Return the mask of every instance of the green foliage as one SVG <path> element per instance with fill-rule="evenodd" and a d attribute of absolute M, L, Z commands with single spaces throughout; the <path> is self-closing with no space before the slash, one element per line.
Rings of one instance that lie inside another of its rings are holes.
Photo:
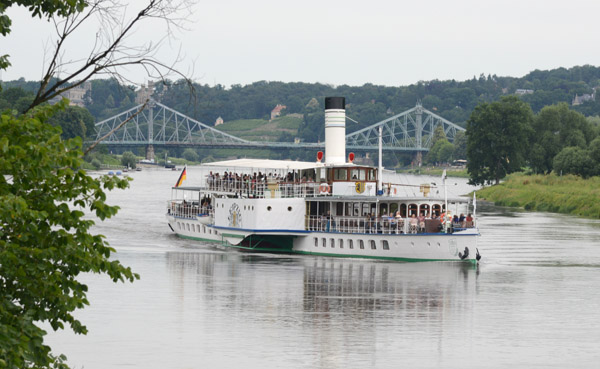
<path fill-rule="evenodd" d="M 453 144 L 454 146 L 453 158 L 456 159 L 461 159 L 466 160 L 467 156 L 467 137 L 465 132 L 463 131 L 458 131 L 455 135 Z"/>
<path fill-rule="evenodd" d="M 80 137 L 84 140 L 88 139 L 88 133 L 91 137 L 95 134 L 94 129 L 94 119 L 87 109 L 76 106 L 67 106 L 65 110 L 61 110 L 49 119 L 49 123 L 55 126 L 60 126 L 62 130 L 62 135 L 60 136 L 64 139 Z"/>
<path fill-rule="evenodd" d="M 3 113 L 0 122 L 0 225 L 0 335 L 0 367 L 15 368 L 60 366 L 62 359 L 53 355 L 42 339 L 46 332 L 39 326 L 46 322 L 54 330 L 63 329 L 67 323 L 75 333 L 86 333 L 86 327 L 74 317 L 73 312 L 89 304 L 86 296 L 87 286 L 76 279 L 80 274 L 92 272 L 106 274 L 114 281 L 135 280 L 138 276 L 115 260 L 109 258 L 114 251 L 101 236 L 89 232 L 94 222 L 84 216 L 87 209 L 102 221 L 116 214 L 118 207 L 106 205 L 106 190 L 128 187 L 127 179 L 105 176 L 95 179 L 80 168 L 83 163 L 80 138 L 62 141 L 59 129 L 46 123 L 50 117 L 66 107 L 64 102 L 53 106 L 38 107 L 26 115 L 15 116 Z"/>
<path fill-rule="evenodd" d="M 577 146 L 584 149 L 588 144 L 596 135 L 593 125 L 580 113 L 570 109 L 566 103 L 560 103 L 560 104 L 544 107 L 535 118 L 533 122 L 533 128 L 535 133 L 532 137 L 531 149 L 529 161 L 532 168 L 535 172 L 546 173 L 552 171 L 554 157 L 564 148 L 570 146 Z"/>
<path fill-rule="evenodd" d="M 531 126 L 533 118 L 533 113 L 528 105 L 515 96 L 503 97 L 500 101 L 492 103 L 482 103 L 476 107 L 467 123 L 467 153 L 468 163 L 467 168 L 471 176 L 470 183 L 475 184 L 482 184 L 493 181 L 497 182 L 508 174 L 520 170 L 525 163 L 525 156 L 528 150 L 528 143 L 532 130 Z"/>
<path fill-rule="evenodd" d="M 574 174 L 586 178 L 595 174 L 595 164 L 590 156 L 590 152 L 588 150 L 577 147 L 564 147 L 556 156 L 553 162 L 554 168 L 554 172 L 558 174 Z"/>
<path fill-rule="evenodd" d="M 126 167 L 129 168 L 135 169 L 136 167 L 137 159 L 136 155 L 132 152 L 131 151 L 127 151 L 122 154 L 121 159 L 121 164 Z"/>
<path fill-rule="evenodd" d="M 186 148 L 183 153 L 183 157 L 188 161 L 195 162 L 199 161 L 199 156 L 197 152 L 194 149 L 190 148 Z"/>
<path fill-rule="evenodd" d="M 446 163 L 450 161 L 452 157 L 454 150 L 454 144 L 450 143 L 444 136 L 439 139 L 435 143 L 432 147 L 427 154 L 425 159 L 427 163 L 433 164 L 440 163 Z"/>
<path fill-rule="evenodd" d="M 95 169 L 97 170 L 101 168 L 101 164 L 102 164 L 99 159 L 95 158 L 91 161 L 91 164 L 94 168 Z"/>
<path fill-rule="evenodd" d="M 553 173 L 546 175 L 526 175 L 522 173 L 515 173 L 510 175 L 501 184 L 481 189 L 477 193 L 477 197 L 494 202 L 498 205 L 523 207 L 528 210 L 537 211 L 549 211 L 600 219 L 600 177 L 593 177 L 586 179 L 572 175 L 559 176 Z"/>

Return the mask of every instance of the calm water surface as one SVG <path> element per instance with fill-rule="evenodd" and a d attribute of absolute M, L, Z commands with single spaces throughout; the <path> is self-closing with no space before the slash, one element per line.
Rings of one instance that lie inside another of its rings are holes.
<path fill-rule="evenodd" d="M 516 211 L 479 204 L 480 230 L 479 249 L 484 258 L 479 268 L 439 263 L 404 263 L 305 256 L 281 256 L 242 253 L 176 237 L 167 227 L 163 210 L 180 172 L 156 169 L 130 173 L 134 179 L 129 190 L 110 192 L 109 202 L 123 208 L 116 217 L 96 227 L 118 251 L 116 257 L 142 276 L 136 283 L 114 284 L 105 276 L 86 275 L 91 305 L 76 315 L 89 327 L 88 336 L 77 336 L 67 332 L 50 333 L 48 341 L 56 352 L 65 353 L 74 368 L 463 368 L 546 367 L 563 368 L 595 368 L 600 364 L 600 222 L 559 215 Z M 470 191 L 463 181 L 451 179 L 450 193 L 458 194 Z M 199 168 L 188 168 L 188 186 L 201 179 Z M 415 184 L 439 180 L 435 178 L 403 177 Z"/>

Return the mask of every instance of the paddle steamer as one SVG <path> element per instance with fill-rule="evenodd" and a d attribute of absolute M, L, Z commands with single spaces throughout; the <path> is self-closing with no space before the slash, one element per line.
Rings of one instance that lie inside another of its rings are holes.
<path fill-rule="evenodd" d="M 241 159 L 202 164 L 202 183 L 196 187 L 177 186 L 172 188 L 172 197 L 167 204 L 166 215 L 169 227 L 180 237 L 202 241 L 214 242 L 224 246 L 252 251 L 382 259 L 406 261 L 452 261 L 476 263 L 480 257 L 477 247 L 478 230 L 475 209 L 469 215 L 469 200 L 465 198 L 447 198 L 445 185 L 425 184 L 418 186 L 384 182 L 381 161 L 381 141 L 378 167 L 353 164 L 354 154 L 346 156 L 345 139 L 345 99 L 341 97 L 330 97 L 325 99 L 325 154 L 318 152 L 316 162 Z M 452 213 L 467 215 L 452 223 Z"/>

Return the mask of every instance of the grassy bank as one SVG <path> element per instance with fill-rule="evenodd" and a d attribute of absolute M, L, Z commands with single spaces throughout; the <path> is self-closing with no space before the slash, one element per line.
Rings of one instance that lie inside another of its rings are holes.
<path fill-rule="evenodd" d="M 553 212 L 576 215 L 591 218 L 600 219 L 600 177 L 593 177 L 589 179 L 583 179 L 574 175 L 557 176 L 553 174 L 547 175 L 526 175 L 518 173 L 508 176 L 504 182 L 498 185 L 485 188 L 477 192 L 477 196 L 502 206 L 522 207 L 528 210 Z"/>
<path fill-rule="evenodd" d="M 444 168 L 434 167 L 431 168 L 427 167 L 423 167 L 419 168 L 398 169 L 396 173 L 405 173 L 419 175 L 442 176 Z M 469 178 L 469 176 L 466 169 L 447 168 L 447 176 L 450 177 Z"/>

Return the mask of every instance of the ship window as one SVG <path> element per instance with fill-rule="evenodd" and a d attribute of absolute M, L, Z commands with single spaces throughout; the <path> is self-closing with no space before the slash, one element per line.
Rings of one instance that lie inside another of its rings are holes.
<path fill-rule="evenodd" d="M 348 172 L 346 168 L 341 168 L 343 169 L 334 169 L 334 180 L 340 180 L 345 181 L 348 179 L 347 176 Z"/>
<path fill-rule="evenodd" d="M 178 229 L 181 229 L 181 225 L 179 221 L 178 223 L 177 221 Z"/>
<path fill-rule="evenodd" d="M 368 169 L 368 179 L 369 181 L 373 181 L 376 180 L 375 172 L 374 169 Z"/>
<path fill-rule="evenodd" d="M 286 209 L 290 212 L 292 211 L 292 207 L 290 206 Z"/>
<path fill-rule="evenodd" d="M 203 233 L 206 233 L 206 228 L 207 227 L 203 226 L 202 225 Z"/>
<path fill-rule="evenodd" d="M 339 239 L 339 247 L 340 249 L 344 248 L 343 243 L 343 239 Z"/>
<path fill-rule="evenodd" d="M 351 179 L 354 180 L 360 180 L 364 181 L 366 179 L 365 170 L 363 169 L 351 169 Z"/>
<path fill-rule="evenodd" d="M 190 226 L 191 225 L 187 224 L 187 231 L 190 231 Z"/>
<path fill-rule="evenodd" d="M 272 209 L 271 205 L 270 207 L 269 205 L 267 208 L 268 211 L 271 211 Z"/>
<path fill-rule="evenodd" d="M 383 250 L 389 250 L 389 244 L 387 240 L 382 240 L 381 243 L 382 241 L 382 246 Z"/>
<path fill-rule="evenodd" d="M 322 238 L 322 246 L 325 247 L 326 247 L 326 238 Z"/>
<path fill-rule="evenodd" d="M 335 241 L 332 237 L 330 240 L 330 242 L 331 248 L 335 248 Z"/>
<path fill-rule="evenodd" d="M 363 240 L 359 240 L 359 247 L 360 249 L 364 249 L 364 242 Z"/>
<path fill-rule="evenodd" d="M 369 241 L 371 249 L 375 250 L 376 248 L 376 244 L 374 240 L 371 240 Z"/>
<path fill-rule="evenodd" d="M 314 240 L 314 246 L 317 247 L 318 247 L 318 238 L 315 237 Z"/>
<path fill-rule="evenodd" d="M 212 230 L 210 228 L 209 230 L 209 234 L 212 234 Z"/>
<path fill-rule="evenodd" d="M 348 240 L 348 247 L 351 249 L 353 249 L 353 240 L 349 239 L 351 240 Z"/>

